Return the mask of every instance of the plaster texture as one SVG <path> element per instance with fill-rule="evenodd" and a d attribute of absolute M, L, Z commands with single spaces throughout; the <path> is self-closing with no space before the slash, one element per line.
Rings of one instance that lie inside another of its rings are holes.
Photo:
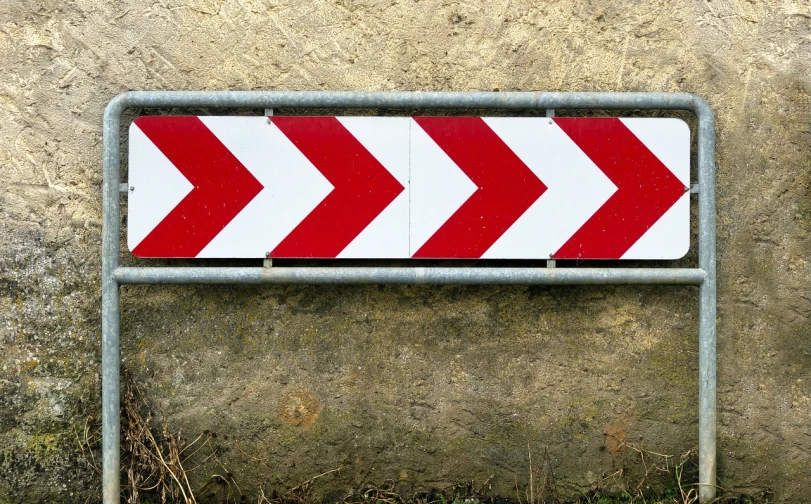
<path fill-rule="evenodd" d="M 811 502 L 811 256 L 811 4 L 804 0 L 580 1 L 314 1 L 256 0 L 42 1 L 1 0 L 0 11 L 0 503 L 95 501 L 101 480 L 82 456 L 73 430 L 100 413 L 100 326 L 101 118 L 106 103 L 121 91 L 142 89 L 677 91 L 695 92 L 709 101 L 717 116 L 718 216 L 719 485 L 741 494 L 773 489 L 774 502 Z M 358 484 L 395 479 L 402 491 L 489 480 L 494 492 L 509 496 L 527 484 L 528 448 L 553 471 L 560 488 L 573 495 L 593 488 L 624 465 L 632 475 L 642 471 L 638 456 L 627 444 L 675 456 L 697 445 L 697 289 L 690 287 L 196 287 L 124 287 L 121 355 L 151 404 L 189 439 L 205 429 L 216 433 L 222 460 L 248 495 L 297 483 L 341 466 L 345 469 L 318 480 L 314 495 L 332 500 Z M 204 465 L 194 476 L 201 485 L 217 466 Z M 695 265 L 695 249 L 678 265 Z"/>

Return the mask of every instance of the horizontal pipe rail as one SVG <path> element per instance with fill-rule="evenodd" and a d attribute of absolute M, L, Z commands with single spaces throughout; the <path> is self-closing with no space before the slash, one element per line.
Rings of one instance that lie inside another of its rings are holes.
<path fill-rule="evenodd" d="M 240 108 L 329 108 L 450 109 L 640 109 L 678 109 L 694 111 L 697 115 L 711 113 L 708 105 L 702 98 L 690 93 L 652 93 L 556 92 L 346 92 L 338 91 L 129 91 L 116 96 L 109 104 L 106 111 L 106 119 L 111 123 L 120 118 L 122 111 L 128 108 L 189 108 L 193 107 Z"/>
<path fill-rule="evenodd" d="M 203 267 L 120 267 L 114 271 L 113 278 L 120 284 L 235 284 L 239 283 L 262 284 L 446 284 L 482 285 L 486 284 L 547 285 L 659 284 L 702 285 L 707 275 L 702 269 L 674 268 L 614 268 L 578 268 L 444 267 Z"/>

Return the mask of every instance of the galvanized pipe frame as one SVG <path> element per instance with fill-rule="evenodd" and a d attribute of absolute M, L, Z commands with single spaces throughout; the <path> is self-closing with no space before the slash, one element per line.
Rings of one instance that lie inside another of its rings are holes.
<path fill-rule="evenodd" d="M 118 95 L 106 107 L 103 122 L 102 335 L 102 422 L 103 500 L 105 504 L 118 503 L 120 498 L 120 334 L 119 285 L 140 283 L 210 284 L 229 283 L 365 284 L 389 283 L 438 284 L 666 284 L 699 285 L 699 496 L 702 503 L 714 500 L 716 492 L 716 237 L 715 214 L 715 139 L 714 114 L 706 101 L 693 94 L 681 93 L 400 92 L 177 91 L 134 91 Z M 286 107 L 307 108 L 465 109 L 627 109 L 685 110 L 697 117 L 698 203 L 698 241 L 699 267 L 695 269 L 657 268 L 476 268 L 298 267 L 294 268 L 120 267 L 120 167 L 121 147 L 120 130 L 123 113 L 130 108 L 188 108 L 192 107 L 273 109 Z"/>

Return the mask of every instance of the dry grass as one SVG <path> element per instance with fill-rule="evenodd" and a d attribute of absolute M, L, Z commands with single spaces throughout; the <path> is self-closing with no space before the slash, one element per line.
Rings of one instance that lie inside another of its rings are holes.
<path fill-rule="evenodd" d="M 207 458 L 216 457 L 216 452 L 211 445 L 211 436 L 206 433 L 201 434 L 188 444 L 183 438 L 181 432 L 171 432 L 164 415 L 157 423 L 141 392 L 127 372 L 122 375 L 123 388 L 122 401 L 122 451 L 125 456 L 122 461 L 122 467 L 125 471 L 125 495 L 127 504 L 140 504 L 142 492 L 157 495 L 161 504 L 172 502 L 182 502 L 186 504 L 197 504 L 195 493 L 189 482 L 189 469 L 186 465 L 190 458 L 208 446 L 210 452 Z M 224 481 L 230 488 L 233 478 L 225 468 L 222 474 L 213 474 L 209 482 L 215 480 Z"/>
<path fill-rule="evenodd" d="M 100 476 L 102 472 L 101 465 L 101 461 L 96 458 L 95 452 L 101 444 L 101 432 L 100 425 L 97 418 L 92 415 L 86 418 L 81 434 L 75 425 L 73 428 L 77 443 L 83 457 L 91 468 Z"/>
<path fill-rule="evenodd" d="M 341 470 L 341 468 L 337 468 L 318 475 L 289 489 L 283 495 L 269 498 L 265 495 L 264 489 L 260 489 L 260 493 L 257 499 L 257 504 L 310 504 L 312 499 L 309 499 L 311 489 L 314 482 L 318 479 Z"/>

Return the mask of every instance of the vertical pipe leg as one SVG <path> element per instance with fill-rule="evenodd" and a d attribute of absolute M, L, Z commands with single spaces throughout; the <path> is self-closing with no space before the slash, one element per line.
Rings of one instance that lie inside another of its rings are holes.
<path fill-rule="evenodd" d="M 103 472 L 103 504 L 117 504 L 120 500 L 120 358 L 119 335 L 119 286 L 111 277 L 104 279 L 102 306 L 102 450 Z"/>
<path fill-rule="evenodd" d="M 716 496 L 716 323 L 715 281 L 707 279 L 700 287 L 699 352 L 699 498 L 701 503 L 711 502 Z"/>
<path fill-rule="evenodd" d="M 700 287 L 699 296 L 699 499 L 702 504 L 712 501 L 716 495 L 716 315 L 716 266 L 715 139 L 714 116 L 708 104 L 702 99 L 695 97 L 698 126 L 697 136 L 698 140 L 699 202 L 698 208 L 699 265 L 706 273 L 706 278 Z"/>
<path fill-rule="evenodd" d="M 101 283 L 102 305 L 101 309 L 102 321 L 102 486 L 103 504 L 116 504 L 120 503 L 120 348 L 119 285 L 112 275 L 119 265 L 120 240 L 120 125 L 122 112 L 125 108 L 125 100 L 120 96 L 112 100 L 105 111 L 103 128 L 104 146 L 103 150 L 102 229 L 102 266 Z"/>

